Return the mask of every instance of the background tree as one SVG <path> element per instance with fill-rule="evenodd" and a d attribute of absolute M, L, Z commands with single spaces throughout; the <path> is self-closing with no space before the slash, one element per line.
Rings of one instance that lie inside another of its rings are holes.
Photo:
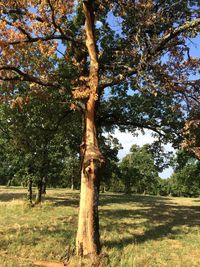
<path fill-rule="evenodd" d="M 140 147 L 136 145 L 133 145 L 130 150 L 130 154 L 126 155 L 122 160 L 120 164 L 121 174 L 124 181 L 125 187 L 125 192 L 128 193 L 134 192 L 139 193 L 155 193 L 158 185 L 158 173 L 157 169 L 155 165 L 153 156 L 149 150 L 148 151 L 148 146 L 144 145 L 143 147 Z"/>
<path fill-rule="evenodd" d="M 174 164 L 174 173 L 170 179 L 171 189 L 171 193 L 176 196 L 199 196 L 200 192 L 200 178 L 199 173 L 200 164 L 199 160 L 195 158 L 192 154 L 187 152 L 183 150 L 179 150 L 176 155 L 174 159 L 173 166 Z"/>
<path fill-rule="evenodd" d="M 105 165 L 103 169 L 102 171 L 101 169 L 101 191 L 103 192 L 109 190 L 116 190 L 119 185 L 118 183 L 119 181 L 119 169 L 118 165 L 119 161 L 118 156 L 118 152 L 122 147 L 117 138 L 113 137 L 113 135 L 111 134 L 107 134 L 109 135 L 105 136 L 101 134 L 100 138 L 100 144 L 101 150 L 106 159 Z"/>
<path fill-rule="evenodd" d="M 191 102 L 192 107 L 190 110 L 190 117 L 185 123 L 183 130 L 183 136 L 182 147 L 191 153 L 197 158 L 200 160 L 200 119 L 199 121 L 200 113 L 200 109 L 199 96 L 196 97 L 198 98 L 194 97 Z"/>
<path fill-rule="evenodd" d="M 9 171 L 13 184 L 27 183 L 27 177 L 31 177 L 32 181 L 38 188 L 38 192 L 36 202 L 41 202 L 41 195 L 46 183 L 53 185 L 58 184 L 63 170 L 66 159 L 72 156 L 77 157 L 78 153 L 78 145 L 80 142 L 81 130 L 81 119 L 72 110 L 65 108 L 65 98 L 60 93 L 49 88 L 46 92 L 42 91 L 42 95 L 39 87 L 35 94 L 29 92 L 26 87 L 21 88 L 19 86 L 16 94 L 15 92 L 15 98 L 10 102 L 8 101 L 1 104 L 2 115 L 1 118 L 3 128 L 8 131 L 9 135 L 4 135 L 4 139 L 11 151 L 1 151 L 7 155 L 14 159 L 12 160 L 3 160 L 9 162 L 9 169 L 13 168 L 13 172 Z M 26 99 L 25 103 L 22 102 Z M 18 164 L 14 160 L 17 160 Z"/>

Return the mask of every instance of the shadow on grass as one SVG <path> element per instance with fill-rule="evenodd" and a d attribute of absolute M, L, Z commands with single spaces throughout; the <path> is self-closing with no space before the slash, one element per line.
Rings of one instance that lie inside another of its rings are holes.
<path fill-rule="evenodd" d="M 200 226 L 200 207 L 198 203 L 194 206 L 189 206 L 178 204 L 177 205 L 169 201 L 173 198 L 150 196 L 133 195 L 129 196 L 120 194 L 102 194 L 100 197 L 100 222 L 102 221 L 101 231 L 109 232 L 112 238 L 111 240 L 102 240 L 103 245 L 109 248 L 113 247 L 122 248 L 130 244 L 137 243 L 142 243 L 151 240 L 155 240 L 165 238 L 176 238 L 177 235 L 182 234 L 186 234 L 189 228 Z M 44 200 L 50 201 L 52 206 L 65 206 L 78 207 L 79 201 L 79 193 L 75 192 L 57 193 L 48 195 L 48 190 Z M 67 230 L 61 227 L 43 230 L 33 228 L 42 236 L 55 235 L 61 236 L 65 239 L 70 239 L 75 235 L 75 231 L 69 231 L 67 234 Z M 26 198 L 26 193 L 16 192 L 0 192 L 0 201 L 9 201 L 15 199 Z M 198 199 L 191 202 L 199 202 L 200 202 Z M 64 222 L 65 225 L 70 223 Z M 73 229 L 77 229 L 75 225 Z"/>
<path fill-rule="evenodd" d="M 48 189 L 46 195 L 43 195 L 42 200 L 43 201 L 45 202 L 45 200 L 49 201 L 53 204 L 51 205 L 60 206 L 68 206 L 77 207 L 79 204 L 79 194 L 78 192 L 70 193 L 69 192 L 63 193 L 58 193 L 54 195 L 50 194 L 48 194 Z M 25 188 L 24 191 L 25 192 L 19 192 L 19 189 L 14 188 L 14 189 L 7 189 L 7 188 L 0 191 L 0 202 L 8 202 L 14 200 L 23 200 L 27 199 L 27 193 Z M 33 200 L 35 199 L 36 195 L 36 193 L 33 193 Z"/>
<path fill-rule="evenodd" d="M 70 196 L 65 196 L 68 198 L 63 199 L 65 198 L 53 197 L 48 196 L 44 198 L 46 199 L 44 200 L 47 200 L 53 203 L 52 204 L 52 205 L 57 206 L 65 206 L 78 207 L 79 203 L 79 199 L 78 197 L 76 198 L 70 198 Z"/>
<path fill-rule="evenodd" d="M 180 234 L 186 234 L 189 230 L 191 233 L 191 227 L 200 226 L 200 206 L 188 206 L 172 204 L 168 202 L 168 198 L 145 196 L 113 196 L 113 199 L 107 198 L 105 195 L 100 203 L 108 206 L 107 210 L 105 206 L 100 212 L 102 219 L 105 222 L 101 229 L 113 233 L 113 237 L 120 235 L 121 238 L 109 240 L 103 240 L 104 246 L 111 248 L 113 247 L 122 248 L 130 244 L 141 243 L 151 240 L 155 240 L 165 238 L 175 239 Z M 137 209 L 109 209 L 110 203 L 117 204 L 127 204 L 133 207 L 137 207 Z M 137 229 L 141 233 L 137 235 Z M 126 235 L 127 237 L 122 237 Z"/>
<path fill-rule="evenodd" d="M 66 223 L 65 225 L 61 224 L 55 226 L 51 225 L 47 226 L 46 224 L 41 227 L 41 225 L 34 225 L 34 227 L 27 227 L 21 226 L 20 228 L 20 232 L 17 233 L 16 228 L 11 228 L 6 231 L 6 235 L 9 236 L 9 240 L 7 239 L 1 239 L 0 242 L 0 250 L 7 250 L 10 245 L 15 243 L 16 246 L 36 246 L 41 244 L 45 241 L 43 240 L 48 240 L 49 242 L 50 238 L 53 242 L 57 242 L 58 239 L 60 243 L 64 244 L 62 246 L 64 249 L 66 245 L 73 245 L 74 243 L 75 232 L 76 226 L 71 229 L 68 228 Z M 54 250 L 52 247 L 52 251 Z"/>
<path fill-rule="evenodd" d="M 46 196 L 44 200 L 48 200 L 49 201 L 55 206 L 65 206 L 78 207 L 79 205 L 79 192 L 73 192 L 71 193 L 67 192 L 65 193 L 52 195 L 48 195 L 48 191 Z"/>
<path fill-rule="evenodd" d="M 26 199 L 27 195 L 26 193 L 16 192 L 10 192 L 4 193 L 0 192 L 0 202 L 8 202 L 14 200 Z"/>
<path fill-rule="evenodd" d="M 158 202 L 163 202 L 163 203 L 170 199 L 171 198 L 157 196 L 141 195 L 135 195 L 117 194 L 101 194 L 100 197 L 100 205 L 118 204 L 133 203 L 137 203 L 137 204 L 141 203 L 142 205 L 145 204 L 155 203 L 155 201 Z"/>

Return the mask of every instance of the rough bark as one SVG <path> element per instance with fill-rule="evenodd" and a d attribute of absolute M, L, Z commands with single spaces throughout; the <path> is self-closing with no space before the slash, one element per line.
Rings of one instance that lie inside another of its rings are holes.
<path fill-rule="evenodd" d="M 86 44 L 90 58 L 90 71 L 88 84 L 90 92 L 86 105 L 85 120 L 83 140 L 81 147 L 82 164 L 81 169 L 81 189 L 80 198 L 79 215 L 77 237 L 76 242 L 77 254 L 81 256 L 88 255 L 95 259 L 100 250 L 99 220 L 98 213 L 99 185 L 99 171 L 104 161 L 103 157 L 99 149 L 95 121 L 96 104 L 98 99 L 98 93 L 99 79 L 98 75 L 99 67 L 94 32 L 94 17 L 92 7 L 92 1 L 83 1 L 83 7 L 85 18 Z"/>

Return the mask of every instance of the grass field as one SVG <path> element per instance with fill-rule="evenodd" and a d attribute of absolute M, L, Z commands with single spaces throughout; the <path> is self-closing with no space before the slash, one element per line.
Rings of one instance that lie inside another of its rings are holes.
<path fill-rule="evenodd" d="M 135 195 L 129 196 L 118 194 L 107 193 L 100 196 L 100 222 L 102 249 L 103 254 L 108 255 L 107 259 L 102 261 L 102 266 L 122 267 L 154 267 L 158 266 L 163 267 L 167 266 L 172 267 L 189 267 L 200 266 L 200 198 L 181 198 L 142 196 Z M 13 267 L 23 266 L 27 267 L 33 265 L 34 260 L 61 261 L 65 258 L 66 250 L 69 246 L 73 247 L 75 243 L 79 193 L 70 191 L 65 189 L 49 190 L 42 205 L 33 208 L 29 208 L 25 201 L 26 194 L 26 190 L 21 188 L 10 188 L 0 187 L 0 266 Z M 71 263 L 67 266 L 76 266 Z"/>

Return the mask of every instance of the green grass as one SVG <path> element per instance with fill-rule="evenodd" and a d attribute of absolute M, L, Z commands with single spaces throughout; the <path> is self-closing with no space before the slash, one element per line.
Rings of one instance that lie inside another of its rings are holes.
<path fill-rule="evenodd" d="M 173 267 L 189 267 L 200 266 L 200 199 L 145 196 L 140 196 L 136 195 L 128 196 L 112 193 L 101 195 L 100 200 L 100 222 L 102 249 L 103 254 L 109 256 L 109 264 L 102 258 L 102 266 L 119 267 L 162 267 L 166 266 Z M 66 250 L 69 245 L 74 246 L 76 233 L 79 193 L 64 189 L 48 190 L 44 202 L 38 207 L 30 208 L 25 202 L 26 190 L 21 188 L 10 188 L 0 187 L 0 266 L 12 267 L 23 266 L 33 266 L 32 262 L 35 260 L 61 261 L 65 258 Z M 72 264 L 68 266 L 79 266 Z"/>

